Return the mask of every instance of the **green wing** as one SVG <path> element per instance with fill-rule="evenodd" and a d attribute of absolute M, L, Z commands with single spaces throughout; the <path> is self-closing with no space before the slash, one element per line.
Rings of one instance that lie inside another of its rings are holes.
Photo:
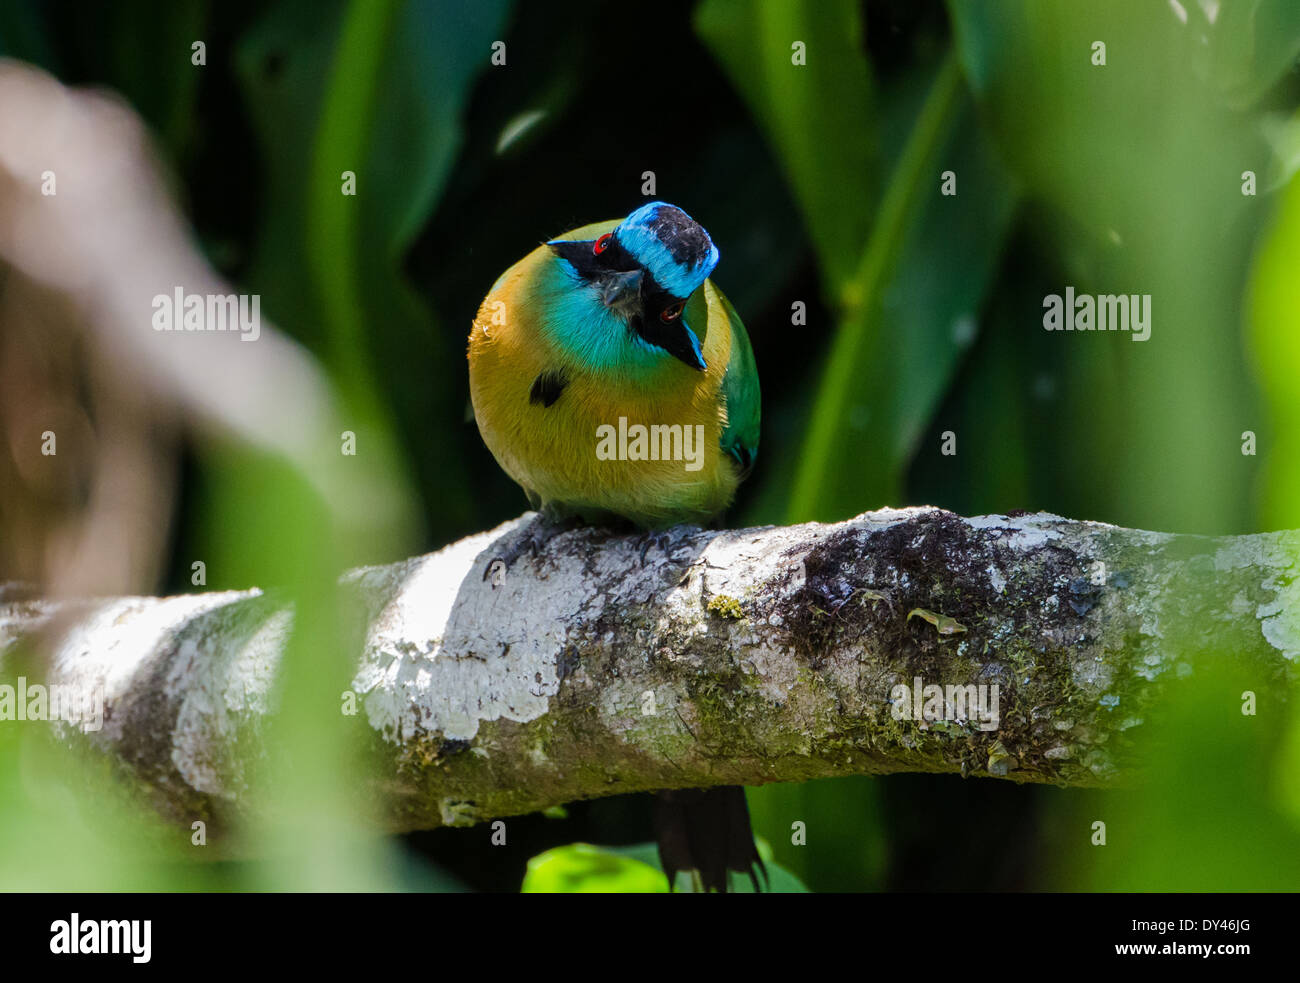
<path fill-rule="evenodd" d="M 716 294 L 727 317 L 732 335 L 731 356 L 724 376 L 722 389 L 727 411 L 727 424 L 720 438 L 721 449 L 733 456 L 742 468 L 742 479 L 749 474 L 756 458 L 759 444 L 761 403 L 759 380 L 751 345 L 745 328 L 738 314 L 721 291 L 717 289 Z"/>

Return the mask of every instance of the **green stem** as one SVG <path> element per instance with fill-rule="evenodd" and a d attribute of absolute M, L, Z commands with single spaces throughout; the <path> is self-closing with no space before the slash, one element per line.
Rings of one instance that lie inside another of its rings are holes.
<path fill-rule="evenodd" d="M 366 192 L 364 162 L 383 56 L 398 4 L 391 0 L 354 0 L 345 12 L 330 77 L 323 96 L 312 159 L 306 211 L 308 265 L 318 294 L 335 372 L 346 365 L 352 384 L 349 394 L 354 398 L 370 393 L 368 362 L 361 336 L 365 312 L 357 277 L 358 201 Z M 342 171 L 357 172 L 358 194 L 354 197 L 342 195 Z"/>
<path fill-rule="evenodd" d="M 950 51 L 937 75 L 910 136 L 888 182 L 879 213 L 854 276 L 847 282 L 841 298 L 843 309 L 842 324 L 832 346 L 823 381 L 818 390 L 787 513 L 787 522 L 800 522 L 815 518 L 839 518 L 817 515 L 820 493 L 831 470 L 842 465 L 836 447 L 865 351 L 869 343 L 880 292 L 902 245 L 910 220 L 922 206 L 926 178 L 955 118 L 963 82 L 955 52 Z"/>

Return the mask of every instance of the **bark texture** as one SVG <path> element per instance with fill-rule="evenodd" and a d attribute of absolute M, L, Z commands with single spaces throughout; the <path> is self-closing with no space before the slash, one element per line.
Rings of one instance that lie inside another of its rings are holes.
<path fill-rule="evenodd" d="M 356 717 L 341 716 L 379 751 L 371 793 L 382 797 L 388 829 L 409 830 L 524 813 L 573 800 L 648 789 L 793 781 L 848 774 L 947 772 L 1088 787 L 1132 780 L 1148 710 L 1208 657 L 1230 658 L 1258 674 L 1260 689 L 1294 681 L 1300 649 L 1294 565 L 1300 534 L 1290 532 L 1217 539 L 1143 532 L 1042 514 L 964 518 L 933 508 L 875 511 L 842 523 L 716 531 L 681 526 L 655 541 L 585 528 L 560 534 L 503 574 L 488 565 L 531 520 L 529 515 L 429 555 L 348 573 L 341 588 L 357 624 Z M 169 597 L 51 602 L 0 597 L 0 667 L 9 677 L 23 638 L 48 650 L 47 683 L 103 692 L 106 714 L 99 731 L 64 724 L 66 734 L 140 780 L 166 815 L 186 824 L 196 815 L 237 816 L 258 759 L 293 611 L 254 590 Z M 995 728 L 952 690 L 928 707 L 946 719 L 915 719 L 916 698 L 897 689 L 997 685 Z"/>

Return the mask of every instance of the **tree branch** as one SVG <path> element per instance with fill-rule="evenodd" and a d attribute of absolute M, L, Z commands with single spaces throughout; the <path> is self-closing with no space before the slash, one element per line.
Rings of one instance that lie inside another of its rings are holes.
<path fill-rule="evenodd" d="M 357 715 L 348 719 L 382 753 L 373 788 L 387 796 L 387 827 L 407 831 L 524 813 L 567 801 L 656 788 L 795 781 L 849 774 L 946 772 L 1093 787 L 1132 780 L 1147 711 L 1207 653 L 1227 654 L 1259 673 L 1261 688 L 1295 678 L 1300 642 L 1293 565 L 1300 534 L 1289 532 L 1216 539 L 1142 532 L 1041 514 L 963 518 L 933 508 L 873 512 L 840 524 L 711 531 L 681 526 L 657 541 L 644 538 L 585 529 L 563 533 L 505 575 L 483 580 L 490 561 L 528 521 L 527 516 L 424 557 L 348 573 L 342 588 L 358 618 Z M 65 732 L 140 778 L 168 817 L 187 823 L 198 814 L 238 815 L 267 718 L 292 611 L 255 591 L 49 603 L 0 599 L 0 667 L 12 675 L 18 640 L 41 638 L 51 651 L 47 683 L 104 693 L 106 715 L 100 730 L 64 724 Z M 910 719 L 918 676 L 922 686 L 987 686 L 986 720 L 954 690 L 928 705 L 946 720 Z"/>

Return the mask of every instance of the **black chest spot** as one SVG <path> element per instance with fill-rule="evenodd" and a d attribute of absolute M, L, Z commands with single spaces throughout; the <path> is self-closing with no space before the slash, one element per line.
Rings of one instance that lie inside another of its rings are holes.
<path fill-rule="evenodd" d="M 529 402 L 547 408 L 553 405 L 560 397 L 569 381 L 561 370 L 547 370 L 538 375 L 531 387 L 529 395 Z"/>

